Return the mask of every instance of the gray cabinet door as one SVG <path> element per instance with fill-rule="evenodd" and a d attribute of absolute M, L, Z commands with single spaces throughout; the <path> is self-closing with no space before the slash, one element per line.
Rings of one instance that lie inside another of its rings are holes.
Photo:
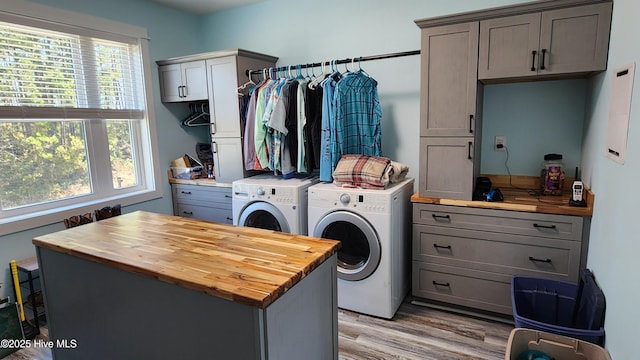
<path fill-rule="evenodd" d="M 212 144 L 212 148 L 214 160 L 214 169 L 217 183 L 229 183 L 244 177 L 243 158 L 243 150 L 241 137 L 233 138 L 219 138 L 213 137 Z"/>
<path fill-rule="evenodd" d="M 475 154 L 473 137 L 420 137 L 420 167 L 419 196 L 424 197 L 470 200 L 472 198 Z"/>
<path fill-rule="evenodd" d="M 237 89 L 238 85 L 236 56 L 225 57 L 206 60 L 209 91 L 210 96 L 209 98 L 211 126 L 211 133 L 213 138 L 220 138 L 241 137 L 240 125 L 239 98 L 237 94 Z"/>
<path fill-rule="evenodd" d="M 161 97 L 161 102 L 182 102 L 203 100 L 207 100 L 208 96 L 206 68 L 204 61 L 193 61 L 177 64 L 173 64 L 158 66 Z"/>
<path fill-rule="evenodd" d="M 480 22 L 478 73 L 478 79 L 483 80 L 511 78 L 521 78 L 593 72 L 606 70 L 611 16 L 611 3 L 599 4 L 575 7 L 485 20 Z"/>
<path fill-rule="evenodd" d="M 477 78 L 478 42 L 479 22 L 460 24 L 431 28 L 422 29 L 421 58 L 421 102 L 420 106 L 421 136 L 472 136 L 475 130 Z"/>
<path fill-rule="evenodd" d="M 543 12 L 541 22 L 540 45 L 540 52 L 547 50 L 544 69 L 540 63 L 539 74 L 555 74 L 596 71 L 606 70 L 607 62 L 611 14 L 611 3 L 593 5 Z"/>
<path fill-rule="evenodd" d="M 516 77 L 535 76 L 538 70 L 537 66 L 540 30 L 540 13 L 529 14 L 491 19 L 480 22 L 479 58 L 478 63 L 478 76 L 480 80 L 487 79 Z"/>

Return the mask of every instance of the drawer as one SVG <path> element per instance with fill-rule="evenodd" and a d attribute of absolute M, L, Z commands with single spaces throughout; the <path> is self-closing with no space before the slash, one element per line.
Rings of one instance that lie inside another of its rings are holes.
<path fill-rule="evenodd" d="M 174 201 L 183 201 L 193 200 L 228 204 L 232 203 L 231 187 L 201 186 L 195 185 L 173 184 L 172 187 L 173 197 Z"/>
<path fill-rule="evenodd" d="M 552 278 L 559 280 L 576 282 L 578 278 L 581 246 L 580 242 L 528 236 L 448 228 L 413 224 L 413 260 L 499 273 L 512 276 L 516 275 Z"/>
<path fill-rule="evenodd" d="M 578 216 L 555 215 L 504 210 L 471 208 L 455 206 L 413 203 L 413 222 L 417 224 L 429 225 L 452 228 L 465 229 L 511 234 L 581 241 L 582 236 L 583 218 Z"/>
<path fill-rule="evenodd" d="M 175 209 L 175 215 L 185 217 L 202 220 L 228 224 L 232 224 L 233 222 L 231 207 L 226 207 L 204 206 L 181 203 L 177 203 Z"/>
<path fill-rule="evenodd" d="M 412 295 L 428 299 L 504 314 L 512 315 L 510 277 L 447 266 L 414 261 L 413 262 Z"/>

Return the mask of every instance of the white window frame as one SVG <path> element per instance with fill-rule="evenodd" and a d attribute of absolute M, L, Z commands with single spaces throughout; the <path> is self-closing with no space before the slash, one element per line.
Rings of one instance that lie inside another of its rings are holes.
<path fill-rule="evenodd" d="M 52 209 L 39 210 L 10 217 L 0 218 L 0 236 L 37 227 L 60 222 L 65 218 L 83 213 L 90 212 L 101 207 L 118 203 L 125 206 L 155 199 L 162 198 L 162 189 L 158 187 L 161 177 L 158 155 L 157 137 L 153 98 L 151 68 L 148 43 L 149 39 L 146 29 L 140 27 L 70 11 L 55 8 L 22 0 L 13 0 L 1 3 L 0 16 L 6 19 L 17 16 L 55 23 L 65 26 L 72 26 L 129 37 L 138 38 L 141 52 L 146 104 L 146 126 L 140 126 L 133 130 L 138 133 L 145 155 L 139 154 L 134 161 L 141 165 L 137 170 L 143 172 L 141 177 L 143 184 L 133 192 L 123 193 L 113 192 L 102 197 L 94 197 L 81 203 L 66 201 L 59 202 L 60 206 Z M 85 121 L 86 126 L 91 126 L 90 122 Z M 107 181 L 111 182 L 112 178 L 108 177 Z M 91 132 L 87 131 L 89 138 Z"/>

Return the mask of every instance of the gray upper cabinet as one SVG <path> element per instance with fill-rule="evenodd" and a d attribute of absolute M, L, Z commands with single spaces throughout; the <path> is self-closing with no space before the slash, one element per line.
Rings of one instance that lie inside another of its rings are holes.
<path fill-rule="evenodd" d="M 480 28 L 478 71 L 478 79 L 483 80 L 548 76 L 557 76 L 565 74 L 586 73 L 606 70 L 612 6 L 610 2 L 591 5 L 580 6 L 490 19 L 481 21 Z"/>
<path fill-rule="evenodd" d="M 478 33 L 478 22 L 469 23 L 423 29 L 421 44 L 421 94 L 420 115 L 421 123 L 420 136 L 473 136 L 475 128 L 477 87 Z"/>
<path fill-rule="evenodd" d="M 204 60 L 181 63 L 162 65 L 158 66 L 161 97 L 161 102 L 180 102 L 204 100 L 208 100 L 206 67 Z"/>

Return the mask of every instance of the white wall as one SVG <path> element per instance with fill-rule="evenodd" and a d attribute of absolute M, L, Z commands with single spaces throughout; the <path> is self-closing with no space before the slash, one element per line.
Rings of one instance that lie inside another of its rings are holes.
<path fill-rule="evenodd" d="M 605 143 L 613 69 L 632 62 L 638 63 L 640 52 L 635 36 L 640 33 L 640 24 L 637 20 L 637 15 L 640 11 L 640 3 L 633 0 L 615 0 L 613 14 L 608 66 L 609 70 L 592 81 L 594 92 L 587 111 L 588 117 L 585 127 L 585 137 L 583 151 L 583 164 L 586 184 L 592 188 L 596 197 L 591 233 L 591 240 L 588 262 L 605 294 L 607 302 L 606 327 L 606 346 L 614 359 L 635 359 L 639 357 L 637 347 L 638 335 L 636 327 L 640 318 L 640 289 L 637 278 L 640 274 L 640 241 L 638 237 L 640 226 L 638 207 L 640 196 L 635 188 L 640 182 L 640 104 L 638 97 L 640 93 L 640 80 L 635 76 L 626 158 L 624 165 L 617 164 L 605 157 Z"/>

